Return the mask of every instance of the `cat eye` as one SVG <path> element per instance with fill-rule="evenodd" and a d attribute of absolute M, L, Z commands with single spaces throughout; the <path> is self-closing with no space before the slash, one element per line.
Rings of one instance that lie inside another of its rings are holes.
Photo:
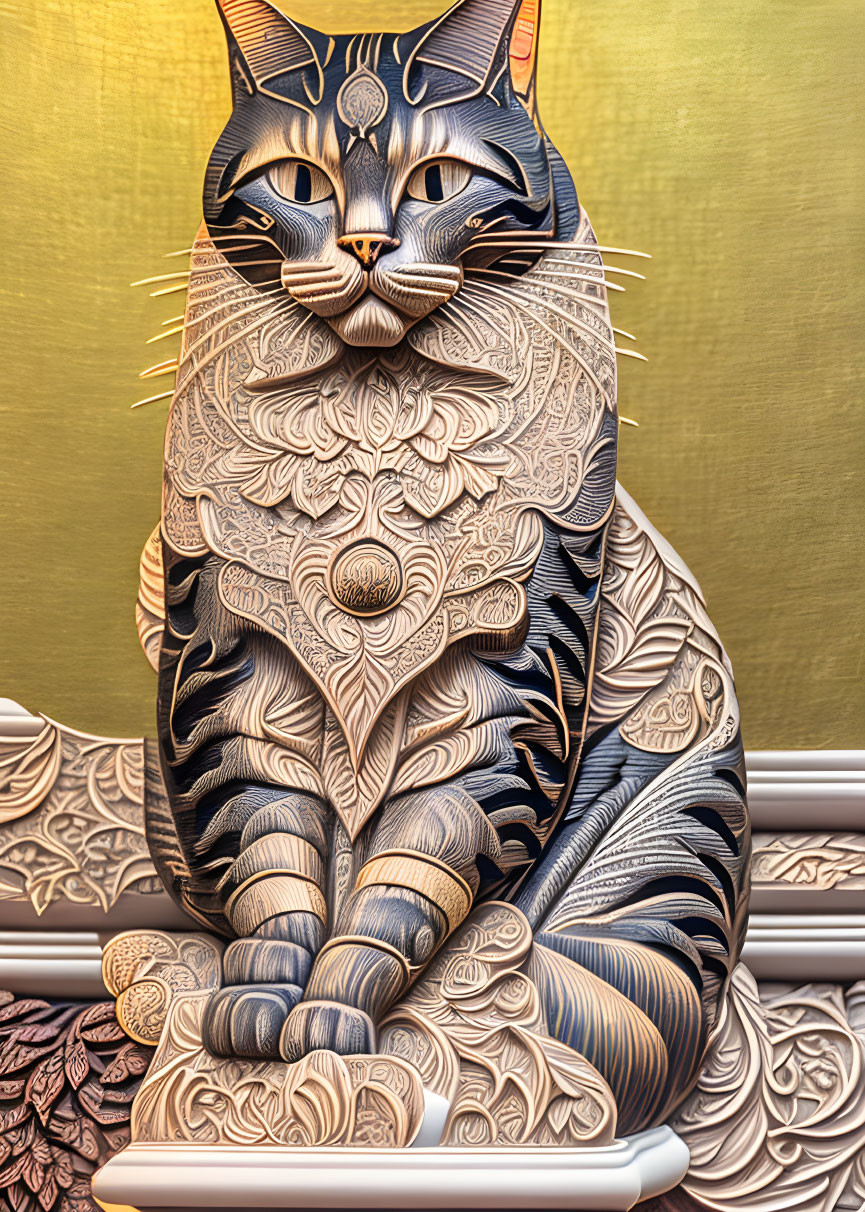
<path fill-rule="evenodd" d="M 422 201 L 437 203 L 449 200 L 461 191 L 467 184 L 472 175 L 472 171 L 469 166 L 458 160 L 441 159 L 420 165 L 410 176 L 406 189 L 411 198 Z"/>
<path fill-rule="evenodd" d="M 287 159 L 271 165 L 267 173 L 268 180 L 275 191 L 286 200 L 302 204 L 308 204 L 327 200 L 333 193 L 333 186 L 326 174 L 316 167 L 304 161 Z"/>

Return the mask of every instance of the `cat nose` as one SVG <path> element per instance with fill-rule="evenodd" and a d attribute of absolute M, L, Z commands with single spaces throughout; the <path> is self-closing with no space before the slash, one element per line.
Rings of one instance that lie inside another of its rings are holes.
<path fill-rule="evenodd" d="M 398 247 L 401 243 L 398 239 L 391 237 L 385 233 L 353 233 L 338 238 L 337 243 L 340 247 L 353 253 L 361 263 L 365 269 L 370 269 L 382 252 Z"/>

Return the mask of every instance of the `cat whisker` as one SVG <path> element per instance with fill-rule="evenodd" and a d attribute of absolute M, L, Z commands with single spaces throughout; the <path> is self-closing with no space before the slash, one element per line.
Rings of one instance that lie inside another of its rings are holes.
<path fill-rule="evenodd" d="M 135 402 L 130 407 L 132 410 L 160 400 L 172 397 L 174 394 L 174 389 L 157 394 Z"/>
<path fill-rule="evenodd" d="M 538 275 L 544 275 L 552 277 L 558 277 L 602 285 L 609 290 L 620 293 L 626 293 L 626 289 L 618 284 L 612 282 L 608 282 L 605 277 L 595 277 L 565 272 L 567 271 L 551 271 L 539 266 L 537 269 Z"/>
<path fill-rule="evenodd" d="M 176 285 L 158 290 L 150 293 L 150 297 L 153 298 L 188 290 L 188 283 L 181 283 L 183 284 Z"/>
<path fill-rule="evenodd" d="M 616 346 L 601 334 L 565 311 L 534 296 L 530 296 L 532 300 L 538 302 L 542 306 L 565 319 L 570 323 L 586 332 L 608 348 L 623 356 L 629 357 L 648 363 L 648 358 L 636 351 L 626 349 Z M 510 297 L 514 297 L 519 293 L 512 287 L 496 287 L 492 284 L 486 283 L 487 287 L 496 291 L 505 292 Z M 580 292 L 568 291 L 563 288 L 557 288 L 558 292 L 582 301 L 583 297 Z"/>
<path fill-rule="evenodd" d="M 130 283 L 130 287 L 135 287 L 157 283 L 174 279 L 187 278 L 190 276 L 191 270 L 187 270 L 154 276 Z"/>
<path fill-rule="evenodd" d="M 204 251 L 194 246 L 165 253 L 162 258 L 167 259 L 191 254 Z M 227 251 L 233 253 L 237 252 L 254 250 L 259 246 L 256 244 L 246 244 L 237 246 L 227 250 L 221 248 L 219 251 L 223 252 Z"/>
<path fill-rule="evenodd" d="M 192 327 L 227 306 L 228 302 L 188 321 L 184 314 L 163 322 L 164 325 L 177 321 L 185 321 L 177 326 L 155 335 L 147 340 L 147 344 L 181 333 L 188 327 Z M 275 289 L 260 293 L 265 297 L 269 298 L 281 292 L 280 278 L 268 280 L 260 285 L 272 285 Z M 237 290 L 237 283 L 231 283 L 206 300 L 200 302 L 208 302 Z M 190 292 L 188 299 L 189 306 L 199 305 Z"/>
<path fill-rule="evenodd" d="M 269 296 L 255 302 L 235 312 L 216 324 L 185 349 L 184 360 L 229 326 L 244 317 L 251 315 L 264 309 L 273 310 L 274 306 L 279 306 Z"/>
<path fill-rule="evenodd" d="M 638 421 L 624 416 L 619 413 L 618 418 L 619 423 L 637 428 L 641 427 L 640 426 Z"/>
<path fill-rule="evenodd" d="M 529 240 L 524 236 L 517 240 L 507 238 L 511 233 L 501 233 L 501 239 L 492 238 L 487 241 L 473 241 L 468 248 L 489 247 L 499 247 L 504 244 L 516 251 L 521 250 L 541 251 L 545 248 L 580 251 L 595 253 L 607 253 L 617 255 L 628 255 L 646 259 L 652 259 L 651 254 L 640 251 L 609 246 L 563 241 L 553 241 L 540 237 L 533 241 Z"/>
<path fill-rule="evenodd" d="M 622 329 L 612 326 L 612 332 L 633 341 L 637 341 L 637 337 Z"/>
<path fill-rule="evenodd" d="M 156 297 L 186 289 L 191 282 L 159 290 L 151 293 L 151 297 Z M 244 263 L 244 267 L 248 267 L 279 264 L 283 263 L 274 259 L 266 260 L 252 261 Z M 202 272 L 201 267 L 196 266 L 184 274 L 164 275 L 165 279 L 175 277 L 190 276 Z M 233 288 L 237 289 L 237 283 L 231 283 Z M 237 273 L 236 267 L 233 267 Z M 152 279 L 155 281 L 159 279 Z"/>
<path fill-rule="evenodd" d="M 179 364 L 176 358 L 159 363 L 147 368 L 139 374 L 138 378 L 145 379 L 158 377 L 166 374 L 173 373 L 178 369 Z"/>
<path fill-rule="evenodd" d="M 526 301 L 536 302 L 557 314 L 571 324 L 585 332 L 593 339 L 612 349 L 613 345 L 612 341 L 590 325 L 553 304 L 549 303 L 532 293 L 521 294 L 515 287 L 496 287 L 492 284 L 486 282 L 484 285 L 496 290 L 505 292 L 508 297 L 518 297 Z M 561 287 L 555 287 L 556 293 L 583 302 L 585 297 L 581 292 L 567 290 Z M 498 271 L 487 271 L 494 274 Z M 532 283 L 524 283 L 528 287 Z"/>
<path fill-rule="evenodd" d="M 502 295 L 526 314 L 536 323 L 546 330 L 564 348 L 570 353 L 584 370 L 605 400 L 609 399 L 608 394 L 594 371 L 585 360 L 578 350 L 550 325 L 528 307 L 526 301 L 517 293 L 485 282 L 482 287 L 475 288 Z M 572 318 L 565 312 L 537 299 L 538 304 L 546 310 L 550 310 L 563 316 L 569 323 Z"/>
<path fill-rule="evenodd" d="M 215 291 L 212 284 L 197 285 L 190 282 L 188 301 L 189 305 L 198 305 L 199 296 L 207 295 L 209 291 L 213 292 L 208 299 L 202 299 L 201 302 L 210 302 L 229 293 L 235 293 L 238 289 L 237 281 L 232 281 Z M 256 285 L 256 289 L 281 284 L 281 277 L 266 279 Z"/>
<path fill-rule="evenodd" d="M 268 298 L 260 300 L 241 309 L 226 317 L 209 328 L 207 332 L 189 345 L 184 352 L 184 362 L 193 354 L 208 343 L 217 340 L 234 324 L 243 319 L 244 323 L 236 337 L 240 339 L 249 331 L 271 318 L 283 314 L 290 314 L 301 308 L 295 301 L 287 297 L 283 300 Z M 209 357 L 209 351 L 205 351 L 205 358 Z"/>
<path fill-rule="evenodd" d="M 162 322 L 162 326 L 164 327 L 171 324 L 184 321 L 185 317 L 183 313 L 178 315 L 170 318 Z"/>
<path fill-rule="evenodd" d="M 465 324 L 471 324 L 471 317 L 465 314 L 466 307 L 497 332 L 504 341 L 510 341 L 510 336 L 504 330 L 486 311 L 478 307 L 463 295 L 459 295 L 459 301 L 454 297 L 449 303 L 443 304 L 439 310 L 443 311 L 447 308 L 456 308 L 459 314 L 465 316 Z M 471 330 L 467 331 L 463 327 L 463 336 L 469 339 L 469 344 L 477 345 L 477 332 L 472 335 Z"/>
<path fill-rule="evenodd" d="M 467 308 L 472 311 L 499 334 L 507 344 L 512 344 L 512 335 L 506 332 L 495 320 L 492 316 L 474 304 L 461 292 L 457 298 L 452 298 L 449 303 L 439 309 L 444 311 L 446 307 L 452 307 L 461 306 L 462 309 Z M 471 344 L 477 343 L 475 337 L 471 335 Z"/>
<path fill-rule="evenodd" d="M 279 253 L 280 259 L 285 259 L 284 252 L 272 237 L 265 234 L 254 234 L 245 233 L 236 235 L 214 236 L 208 235 L 205 239 L 215 244 L 219 242 L 230 240 L 243 240 L 252 242 L 256 245 L 269 244 Z M 197 243 L 191 251 L 207 255 L 207 250 Z"/>
<path fill-rule="evenodd" d="M 645 276 L 634 271 L 602 263 L 596 267 L 602 269 L 607 273 L 611 272 L 645 281 Z M 545 264 L 552 264 L 573 265 L 574 262 L 566 259 L 552 258 L 546 258 Z M 589 264 L 584 262 L 577 262 L 577 264 Z"/>
<path fill-rule="evenodd" d="M 555 283 L 548 283 L 540 278 L 528 278 L 522 274 L 515 274 L 505 271 L 481 268 L 466 270 L 466 276 L 477 274 L 492 275 L 500 276 L 516 282 L 521 282 L 528 286 L 533 285 L 543 286 L 549 290 L 565 294 L 573 295 L 580 300 L 597 304 L 602 304 L 602 300 L 594 298 L 578 291 L 569 291 L 565 288 Z M 624 292 L 624 288 L 612 283 L 608 283 L 602 278 L 596 278 L 575 274 L 555 275 L 565 277 L 572 280 L 585 282 L 589 284 L 603 286 L 608 289 Z"/>
<path fill-rule="evenodd" d="M 224 341 L 214 349 L 208 352 L 194 368 L 194 375 L 199 375 L 209 364 L 239 341 L 258 329 L 270 319 L 276 319 L 280 314 L 292 314 L 298 305 L 290 306 L 286 308 L 284 304 L 277 304 L 275 312 L 253 319 L 238 333 Z M 314 313 L 308 312 L 291 335 L 293 339 L 312 318 Z"/>
<path fill-rule="evenodd" d="M 148 339 L 145 343 L 150 344 L 162 339 L 165 339 L 183 331 L 185 325 L 182 324 L 178 326 L 159 333 Z"/>
<path fill-rule="evenodd" d="M 209 310 L 186 321 L 182 327 L 189 328 L 195 327 L 219 312 L 232 305 L 233 300 L 229 298 Z M 282 293 L 282 288 L 277 286 L 266 292 L 262 292 L 262 301 L 270 301 L 274 295 Z"/>
<path fill-rule="evenodd" d="M 449 302 L 441 306 L 438 311 L 442 313 L 452 311 L 457 314 L 448 314 L 447 318 L 462 334 L 471 346 L 476 345 L 476 337 L 462 320 L 463 313 L 453 298 Z"/>

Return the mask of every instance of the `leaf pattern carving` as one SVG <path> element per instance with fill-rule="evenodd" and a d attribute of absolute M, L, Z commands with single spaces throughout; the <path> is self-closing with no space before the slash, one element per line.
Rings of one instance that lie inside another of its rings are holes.
<path fill-rule="evenodd" d="M 118 1024 L 111 1001 L 83 1007 L 80 1003 L 52 1002 L 40 999 L 16 999 L 9 992 L 0 992 L 0 1073 L 14 1076 L 0 1082 L 0 1201 L 18 1212 L 98 1212 L 90 1192 L 91 1173 L 128 1141 L 131 1105 L 153 1050 L 129 1040 Z"/>

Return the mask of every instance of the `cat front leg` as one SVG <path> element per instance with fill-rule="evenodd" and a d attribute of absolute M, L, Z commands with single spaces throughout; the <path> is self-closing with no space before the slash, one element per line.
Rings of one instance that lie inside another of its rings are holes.
<path fill-rule="evenodd" d="M 459 788 L 443 787 L 405 795 L 385 805 L 364 848 L 364 860 L 333 935 L 317 955 L 302 1001 L 289 1013 L 279 1046 L 284 1059 L 294 1062 L 314 1049 L 329 1049 L 345 1055 L 375 1050 L 375 1023 L 403 993 L 441 945 L 467 916 L 479 887 L 478 856 L 496 859 L 501 851 L 498 836 L 477 801 Z"/>
<path fill-rule="evenodd" d="M 272 798 L 253 811 L 242 831 L 239 850 L 223 886 L 225 914 L 238 937 L 226 949 L 223 962 L 225 986 L 213 996 L 204 1017 L 203 1040 L 209 1051 L 218 1054 L 262 1058 L 279 1056 L 279 1039 L 288 1015 L 300 999 L 325 933 L 326 913 L 325 885 L 327 840 L 325 807 L 320 800 L 303 792 L 271 793 Z"/>

